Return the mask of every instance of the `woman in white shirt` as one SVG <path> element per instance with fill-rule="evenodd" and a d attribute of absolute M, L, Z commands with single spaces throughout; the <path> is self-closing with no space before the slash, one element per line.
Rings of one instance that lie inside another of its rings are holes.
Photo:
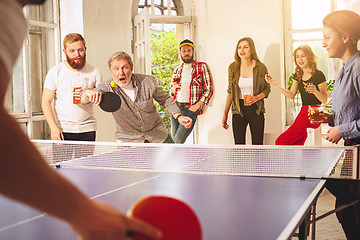
<path fill-rule="evenodd" d="M 265 120 L 264 115 L 265 111 L 264 104 L 264 98 L 268 97 L 270 90 L 270 86 L 265 80 L 265 76 L 267 73 L 267 68 L 258 58 L 253 40 L 248 37 L 246 37 L 239 40 L 236 46 L 235 57 L 235 61 L 231 63 L 228 69 L 228 86 L 226 102 L 222 122 L 223 128 L 228 129 L 229 125 L 227 124 L 228 114 L 231 106 L 232 114 L 232 119 L 233 133 L 235 144 L 245 144 L 246 134 L 246 129 L 249 124 L 253 145 L 263 145 L 264 127 Z"/>

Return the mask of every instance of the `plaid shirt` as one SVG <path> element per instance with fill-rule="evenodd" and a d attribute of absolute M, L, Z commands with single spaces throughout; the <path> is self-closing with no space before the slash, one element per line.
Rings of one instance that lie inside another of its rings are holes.
<path fill-rule="evenodd" d="M 192 67 L 190 89 L 190 95 L 189 104 L 185 107 L 189 107 L 195 104 L 200 101 L 207 105 L 208 104 L 213 93 L 213 85 L 211 75 L 207 64 L 203 62 L 193 61 L 192 63 Z M 172 82 L 171 87 L 173 88 L 175 81 L 177 84 L 181 82 L 181 76 L 183 69 L 184 63 L 174 69 Z M 176 100 L 179 89 L 180 88 L 176 88 L 173 96 L 174 100 Z M 199 109 L 197 114 L 201 115 L 203 111 Z"/>

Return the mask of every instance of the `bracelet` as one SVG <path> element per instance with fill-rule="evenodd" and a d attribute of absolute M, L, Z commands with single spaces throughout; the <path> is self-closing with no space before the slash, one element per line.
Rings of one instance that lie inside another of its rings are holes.
<path fill-rule="evenodd" d="M 176 120 L 178 120 L 179 117 L 183 115 L 179 114 L 175 119 Z"/>

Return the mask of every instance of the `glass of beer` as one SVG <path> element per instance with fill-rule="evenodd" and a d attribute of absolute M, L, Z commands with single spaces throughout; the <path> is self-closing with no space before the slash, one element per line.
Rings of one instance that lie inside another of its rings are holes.
<path fill-rule="evenodd" d="M 74 87 L 73 94 L 73 103 L 76 104 L 81 104 L 81 93 L 82 87 Z"/>
<path fill-rule="evenodd" d="M 315 106 L 313 107 L 309 106 L 309 119 L 312 124 L 317 124 L 326 123 L 327 121 L 326 115 L 327 115 L 324 111 L 324 107 Z"/>
<path fill-rule="evenodd" d="M 82 82 L 82 86 L 74 87 L 73 92 L 73 103 L 76 104 L 81 104 L 81 94 L 82 90 L 91 89 L 91 86 L 88 85 L 92 83 L 89 80 L 89 78 L 85 77 Z"/>
<path fill-rule="evenodd" d="M 249 90 L 245 90 L 243 91 L 244 105 L 247 106 L 252 105 L 246 102 L 247 98 L 251 97 L 252 95 L 251 91 Z"/>

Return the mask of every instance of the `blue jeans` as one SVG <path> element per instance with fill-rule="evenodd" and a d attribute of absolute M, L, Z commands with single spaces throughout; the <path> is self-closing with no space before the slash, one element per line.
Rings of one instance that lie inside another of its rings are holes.
<path fill-rule="evenodd" d="M 171 137 L 169 133 L 166 139 L 165 139 L 163 143 L 174 143 L 173 139 Z M 145 140 L 144 143 L 151 143 L 147 140 Z"/>
<path fill-rule="evenodd" d="M 192 131 L 196 121 L 198 114 L 197 112 L 193 112 L 191 111 L 183 105 L 178 105 L 179 109 L 180 109 L 180 113 L 184 116 L 190 117 L 192 120 L 192 124 L 190 128 L 186 128 L 178 122 L 175 118 L 171 117 L 171 126 L 172 136 L 175 143 L 184 143 L 191 132 Z"/>

